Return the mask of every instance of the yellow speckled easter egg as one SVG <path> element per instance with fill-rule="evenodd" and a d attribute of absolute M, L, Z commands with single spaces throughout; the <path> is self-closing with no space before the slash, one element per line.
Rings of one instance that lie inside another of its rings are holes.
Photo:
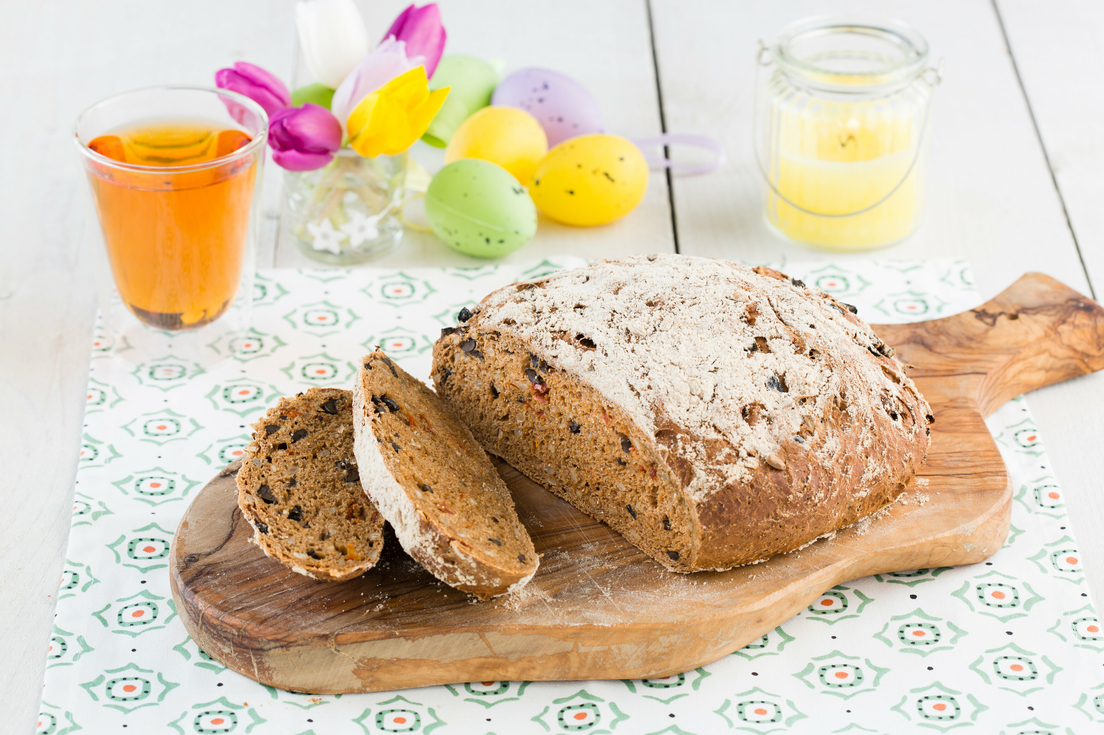
<path fill-rule="evenodd" d="M 522 185 L 527 185 L 537 164 L 548 152 L 547 138 L 544 130 L 536 119 L 526 111 L 507 107 L 485 107 L 465 120 L 453 135 L 446 148 L 446 164 L 463 159 L 481 159 L 497 164 L 510 172 Z"/>
<path fill-rule="evenodd" d="M 642 200 L 648 184 L 648 165 L 642 153 L 633 143 L 621 137 L 604 134 L 594 134 L 569 139 L 553 148 L 537 166 L 530 188 L 530 194 L 537 207 L 549 218 L 565 224 L 580 226 L 602 225 L 616 220 L 632 211 Z"/>

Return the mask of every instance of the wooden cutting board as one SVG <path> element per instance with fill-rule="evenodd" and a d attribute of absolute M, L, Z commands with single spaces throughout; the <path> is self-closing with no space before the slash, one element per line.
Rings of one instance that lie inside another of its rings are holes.
<path fill-rule="evenodd" d="M 438 582 L 403 553 L 389 533 L 380 565 L 357 579 L 339 583 L 317 582 L 289 571 L 247 542 L 253 532 L 236 507 L 235 466 L 228 467 L 197 496 L 176 531 L 170 568 L 173 596 L 186 628 L 202 650 L 230 668 L 264 684 L 300 692 L 329 693 L 384 690 L 468 681 L 604 679 L 660 677 L 686 671 L 731 653 L 798 613 L 831 587 L 865 575 L 980 562 L 999 549 L 1008 534 L 1012 493 L 1005 467 L 982 418 L 1017 394 L 1104 368 L 1104 308 L 1046 276 L 1029 273 L 995 299 L 972 311 L 925 323 L 874 327 L 896 349 L 935 411 L 930 454 L 920 476 L 886 515 L 762 564 L 719 573 L 678 574 L 665 571 L 607 527 L 587 517 L 505 464 L 498 464 L 542 558 L 538 574 L 519 595 L 481 603 Z"/>

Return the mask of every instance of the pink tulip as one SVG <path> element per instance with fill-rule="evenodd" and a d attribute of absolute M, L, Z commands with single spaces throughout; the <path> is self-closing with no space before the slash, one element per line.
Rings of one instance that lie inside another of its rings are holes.
<path fill-rule="evenodd" d="M 318 105 L 307 103 L 302 108 L 287 107 L 272 113 L 269 129 L 269 142 L 273 149 L 273 160 L 284 169 L 295 171 L 314 170 L 328 164 L 333 158 L 333 154 L 341 147 L 342 131 L 340 123 L 329 111 Z"/>
<path fill-rule="evenodd" d="M 408 57 L 405 43 L 389 37 L 363 59 L 360 63 L 345 79 L 335 92 L 331 104 L 331 110 L 343 125 L 351 112 L 364 97 L 376 91 L 395 78 L 415 67 L 424 65 L 424 58 L 420 56 Z"/>
<path fill-rule="evenodd" d="M 442 24 L 438 6 L 434 3 L 417 8 L 414 4 L 407 7 L 395 20 L 384 36 L 385 39 L 393 35 L 398 41 L 405 41 L 408 54 L 425 56 L 426 77 L 432 77 L 444 50 L 447 34 Z"/>
<path fill-rule="evenodd" d="M 270 117 L 279 110 L 291 105 L 290 93 L 282 81 L 262 68 L 247 62 L 236 62 L 232 68 L 221 69 L 215 74 L 216 85 L 220 88 L 239 93 L 249 98 L 261 106 Z"/>

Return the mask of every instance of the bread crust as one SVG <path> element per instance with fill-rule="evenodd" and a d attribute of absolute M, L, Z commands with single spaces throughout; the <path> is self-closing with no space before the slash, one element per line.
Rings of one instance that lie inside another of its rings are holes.
<path fill-rule="evenodd" d="M 618 531 L 667 568 L 678 571 L 725 569 L 793 550 L 871 514 L 896 499 L 926 456 L 931 411 L 891 351 L 848 305 L 773 270 L 686 256 L 636 256 L 619 261 L 606 261 L 496 291 L 444 332 L 434 347 L 433 379 L 438 393 L 455 406 L 484 447 Z M 513 395 L 510 386 L 518 384 L 517 353 L 545 367 L 537 393 Z M 529 413 L 514 411 L 502 421 L 502 395 L 535 408 Z M 590 426 L 586 451 L 571 443 L 585 432 L 572 426 Z M 622 456 L 615 451 L 617 441 L 628 447 Z"/>
<path fill-rule="evenodd" d="M 432 391 L 378 350 L 362 359 L 353 390 L 354 451 L 360 468 L 363 488 L 392 526 L 403 549 L 433 575 L 449 585 L 484 600 L 519 589 L 531 580 L 540 562 L 529 535 L 518 518 L 509 491 L 470 431 Z"/>

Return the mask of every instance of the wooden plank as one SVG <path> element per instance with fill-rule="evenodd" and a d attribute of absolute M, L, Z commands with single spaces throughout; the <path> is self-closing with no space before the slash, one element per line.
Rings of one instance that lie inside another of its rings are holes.
<path fill-rule="evenodd" d="M 6 175 L 0 178 L 0 213 L 8 245 L 0 271 L 0 385 L 0 460 L 9 478 L 0 488 L 6 531 L 0 537 L 0 555 L 15 561 L 0 568 L 0 590 L 5 612 L 0 618 L 0 677 L 6 726 L 17 732 L 31 731 L 38 711 L 46 649 L 70 525 L 73 484 L 83 412 L 94 302 L 89 251 L 81 246 L 83 180 L 70 137 L 72 122 L 83 108 L 111 94 L 139 86 L 166 83 L 212 84 L 215 70 L 243 58 L 283 72 L 292 54 L 291 0 L 235 2 L 144 3 L 133 0 L 105 0 L 96 4 L 1 1 L 0 8 L 0 93 L 5 101 L 0 135 L 6 142 Z"/>
<path fill-rule="evenodd" d="M 678 0 L 652 0 L 661 86 L 668 131 L 718 136 L 729 156 L 721 172 L 709 176 L 673 178 L 680 252 L 753 261 L 887 259 L 955 257 L 968 258 L 983 296 L 991 296 L 1027 271 L 1045 272 L 1086 294 L 1090 284 L 1081 265 L 993 7 L 985 0 L 933 0 L 923 3 L 847 0 L 831 3 L 797 0 L 783 4 L 702 0 L 690 14 Z M 865 17 L 897 17 L 917 27 L 930 42 L 933 59 L 945 59 L 944 82 L 936 89 L 924 219 L 918 231 L 904 243 L 872 253 L 852 255 L 820 252 L 784 242 L 766 226 L 752 143 L 756 40 L 770 41 L 783 26 L 804 16 L 850 11 Z M 1094 597 L 1104 601 L 1104 499 L 1101 492 L 1104 463 L 1097 443 L 1104 432 L 1104 376 L 1096 374 L 1034 392 L 1029 400 L 1066 497 Z M 1034 102 L 1035 88 L 1046 88 L 1054 108 L 1048 115 L 1082 132 L 1101 118 L 1099 94 L 1098 37 L 1083 26 L 1100 29 L 1102 13 L 1087 3 L 1046 7 L 1018 0 L 999 6 L 1020 9 L 1018 27 L 1042 27 L 1034 53 L 1040 59 L 1052 54 L 1027 88 Z M 1081 155 L 1103 156 L 1098 130 L 1092 136 L 1074 132 L 1058 160 L 1078 171 L 1092 171 L 1093 163 L 1073 164 Z M 1094 189 L 1084 192 L 1085 207 L 1104 224 L 1094 206 L 1102 193 L 1099 174 Z M 1079 40 L 1074 49 L 1059 49 L 1070 44 L 1066 33 Z M 1070 77 L 1072 68 L 1095 77 Z"/>
<path fill-rule="evenodd" d="M 1045 5 L 1017 0 L 998 0 L 997 8 L 1056 181 L 1089 276 L 1099 299 L 1104 295 L 1104 213 L 1099 205 L 1104 195 L 1104 134 L 1099 121 L 1104 118 L 1104 52 L 1099 41 L 1104 33 L 1104 5 L 1088 0 L 1073 0 Z M 1104 602 L 1104 543 L 1092 543 L 1104 537 L 1104 454 L 1098 446 L 1104 434 L 1104 380 L 1095 375 L 1074 392 L 1068 386 L 1056 386 L 1031 397 L 1032 408 L 1045 399 L 1048 411 L 1034 411 L 1058 480 L 1066 489 L 1073 528 L 1082 548 L 1096 603 Z"/>
<path fill-rule="evenodd" d="M 198 494 L 181 521 L 174 540 L 170 570 L 174 598 L 185 627 L 204 651 L 237 672 L 272 686 L 311 693 L 373 691 L 480 680 L 631 679 L 669 676 L 714 661 L 775 628 L 834 585 L 871 574 L 981 562 L 1002 547 L 1008 533 L 1013 490 L 1002 459 L 981 417 L 1017 392 L 1104 367 L 1104 309 L 1046 276 L 1025 277 L 978 310 L 931 322 L 877 327 L 907 363 L 935 413 L 928 460 L 903 503 L 891 505 L 885 517 L 842 530 L 834 537 L 756 565 L 692 575 L 668 574 L 611 528 L 585 515 L 504 463 L 498 465 L 543 562 L 530 583 L 518 593 L 477 605 L 463 592 L 437 584 L 425 570 L 396 553 L 394 539 L 386 541 L 380 564 L 359 577 L 338 583 L 322 583 L 290 571 L 249 542 L 254 531 L 237 510 L 236 462 Z M 841 519 L 827 511 L 797 544 L 834 530 Z M 798 486 L 805 472 L 790 476 Z"/>
<path fill-rule="evenodd" d="M 1090 0 L 1075 0 L 1047 5 L 1045 10 L 1037 4 L 1020 0 L 998 0 L 997 6 L 1018 71 L 1062 197 L 1088 273 L 1100 296 L 1104 291 L 1104 210 L 1099 206 L 1104 194 L 1104 129 L 1100 125 L 1104 112 L 1104 54 L 1100 41 L 1104 33 L 1104 5 Z"/>
<path fill-rule="evenodd" d="M 638 0 L 619 0 L 597 3 L 586 0 L 565 0 L 551 4 L 505 3 L 494 0 L 444 0 L 439 3 L 448 35 L 446 52 L 504 61 L 506 73 L 525 67 L 549 67 L 573 77 L 588 87 L 601 104 L 607 131 L 630 138 L 653 136 L 661 130 L 646 7 Z M 674 252 L 666 178 L 662 172 L 653 172 L 645 198 L 635 212 L 615 223 L 599 228 L 573 228 L 539 217 L 538 234 L 530 244 L 498 262 L 517 262 L 538 258 L 543 253 L 571 254 L 586 257 L 614 257 L 633 253 Z M 400 250 L 371 264 L 386 267 L 405 267 L 417 265 L 475 266 L 485 262 L 453 251 L 431 233 L 407 230 Z M 407 0 L 389 0 L 369 3 L 361 0 L 360 7 L 373 39 L 383 34 L 393 18 L 408 4 Z M 287 232 L 282 232 L 277 263 L 282 267 L 318 267 L 318 263 L 299 253 Z M 443 165 L 443 152 L 418 142 L 412 153 L 433 172 Z"/>

